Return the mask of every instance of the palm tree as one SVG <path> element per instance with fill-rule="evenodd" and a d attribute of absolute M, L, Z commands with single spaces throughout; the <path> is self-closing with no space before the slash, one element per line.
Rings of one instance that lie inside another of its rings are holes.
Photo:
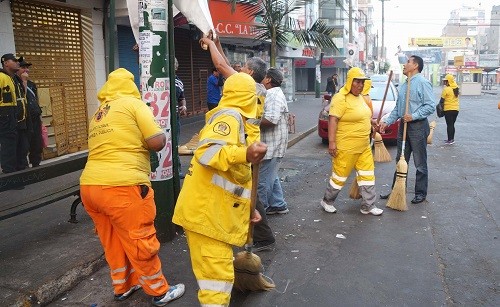
<path fill-rule="evenodd" d="M 256 35 L 255 40 L 271 40 L 270 61 L 271 68 L 275 66 L 276 62 L 277 48 L 285 48 L 291 37 L 295 39 L 305 46 L 315 46 L 321 48 L 332 48 L 337 49 L 330 35 L 334 29 L 326 25 L 324 21 L 318 19 L 308 28 L 301 28 L 297 21 L 289 16 L 289 14 L 303 7 L 305 1 L 283 0 L 257 0 L 251 1 L 252 5 L 245 6 L 244 11 L 248 16 L 261 17 L 261 23 L 255 26 Z M 229 0 L 233 8 L 235 7 L 237 0 Z"/>

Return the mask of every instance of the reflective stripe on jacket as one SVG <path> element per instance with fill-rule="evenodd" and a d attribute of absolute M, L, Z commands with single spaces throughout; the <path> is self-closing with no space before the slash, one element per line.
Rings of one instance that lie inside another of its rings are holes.
<path fill-rule="evenodd" d="M 250 208 L 251 174 L 250 165 L 246 160 L 246 154 L 245 123 L 239 112 L 235 109 L 220 109 L 216 108 L 208 113 L 205 127 L 200 131 L 200 141 L 195 152 L 178 198 L 173 218 L 173 222 L 190 231 L 198 233 L 229 244 L 241 246 L 245 243 L 249 226 Z"/>

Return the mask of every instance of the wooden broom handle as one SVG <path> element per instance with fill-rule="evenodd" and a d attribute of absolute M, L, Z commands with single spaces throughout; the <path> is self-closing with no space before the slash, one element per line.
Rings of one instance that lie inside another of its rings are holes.
<path fill-rule="evenodd" d="M 257 163 L 252 165 L 252 187 L 251 191 L 250 208 L 250 217 L 252 217 L 256 207 L 259 178 L 259 175 L 260 163 Z M 253 226 L 251 222 L 249 224 L 249 229 L 246 244 L 248 245 L 252 245 L 253 243 Z"/>
<path fill-rule="evenodd" d="M 407 85 L 406 98 L 405 115 L 408 113 L 409 107 L 410 89 L 410 77 L 408 77 L 407 80 Z M 403 134 L 403 145 L 406 140 L 407 123 L 408 122 L 404 121 Z M 402 152 L 402 155 L 404 155 L 404 152 Z M 404 146 L 403 149 L 404 151 Z"/>
<path fill-rule="evenodd" d="M 384 94 L 381 106 L 377 119 L 377 124 L 381 123 L 380 122 L 383 110 L 387 95 L 389 86 L 392 79 L 393 72 L 391 69 L 390 71 Z"/>

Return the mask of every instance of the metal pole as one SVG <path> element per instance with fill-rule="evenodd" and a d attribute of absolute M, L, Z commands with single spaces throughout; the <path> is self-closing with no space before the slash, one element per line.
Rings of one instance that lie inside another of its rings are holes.
<path fill-rule="evenodd" d="M 381 51 L 381 59 L 384 59 L 385 57 L 385 49 L 384 39 L 385 25 L 385 17 L 384 6 L 385 8 L 384 2 L 386 1 L 382 0 L 382 26 L 381 43 L 382 46 Z"/>
<path fill-rule="evenodd" d="M 115 52 L 116 30 L 115 7 L 115 0 L 110 0 L 109 5 L 109 11 L 108 34 L 108 73 L 109 73 L 115 70 Z"/>
<path fill-rule="evenodd" d="M 353 28 L 352 21 L 353 23 L 352 12 L 352 0 L 349 0 L 349 22 L 348 26 L 349 38 L 349 43 L 353 43 Z"/>
<path fill-rule="evenodd" d="M 155 194 L 155 201 L 157 209 L 155 224 L 157 231 L 157 236 L 161 243 L 172 240 L 175 235 L 175 225 L 171 222 L 176 198 L 173 174 L 174 174 L 174 144 L 172 139 L 175 138 L 172 128 L 172 122 L 171 117 L 175 117 L 175 107 L 172 111 L 171 96 L 175 96 L 175 86 L 170 85 L 176 81 L 171 77 L 173 73 L 169 61 L 169 52 L 167 34 L 173 35 L 173 31 L 168 31 L 169 21 L 172 21 L 171 8 L 171 0 L 139 0 L 139 56 L 141 92 L 142 100 L 149 104 L 157 121 L 167 136 L 167 143 L 164 149 L 157 153 L 159 165 L 151 172 L 150 177 Z"/>
<path fill-rule="evenodd" d="M 170 102 L 170 109 L 172 114 L 171 119 L 172 134 L 173 164 L 173 168 L 174 202 L 174 206 L 180 191 L 180 179 L 178 175 L 180 172 L 180 166 L 178 156 L 178 131 L 177 105 L 178 105 L 175 87 L 175 56 L 174 33 L 173 8 L 172 8 L 173 0 L 168 0 L 168 45 L 170 89 L 171 89 Z"/>

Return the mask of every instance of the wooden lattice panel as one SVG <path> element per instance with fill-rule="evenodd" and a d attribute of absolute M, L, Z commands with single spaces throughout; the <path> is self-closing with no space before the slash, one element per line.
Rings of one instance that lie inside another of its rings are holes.
<path fill-rule="evenodd" d="M 60 125 L 54 128 L 58 154 L 78 151 L 86 148 L 88 128 L 84 65 L 83 65 L 82 20 L 80 10 L 41 2 L 21 0 L 11 1 L 15 44 L 17 56 L 25 56 L 32 65 L 30 75 L 39 88 L 50 88 L 52 105 L 53 121 Z M 51 93 L 61 84 L 63 88 L 62 95 Z M 58 140 L 58 136 L 64 135 L 58 130 L 64 128 L 65 142 Z M 64 126 L 60 121 L 65 118 Z M 66 112 L 59 115 L 58 112 Z M 58 105 L 53 104 L 57 101 Z"/>
<path fill-rule="evenodd" d="M 53 115 L 51 125 L 53 128 L 57 151 L 57 154 L 60 155 L 68 153 L 68 148 L 69 148 L 67 123 L 65 113 L 66 115 L 65 104 L 65 91 L 64 86 L 54 86 L 50 88 L 50 96 L 52 108 Z"/>

